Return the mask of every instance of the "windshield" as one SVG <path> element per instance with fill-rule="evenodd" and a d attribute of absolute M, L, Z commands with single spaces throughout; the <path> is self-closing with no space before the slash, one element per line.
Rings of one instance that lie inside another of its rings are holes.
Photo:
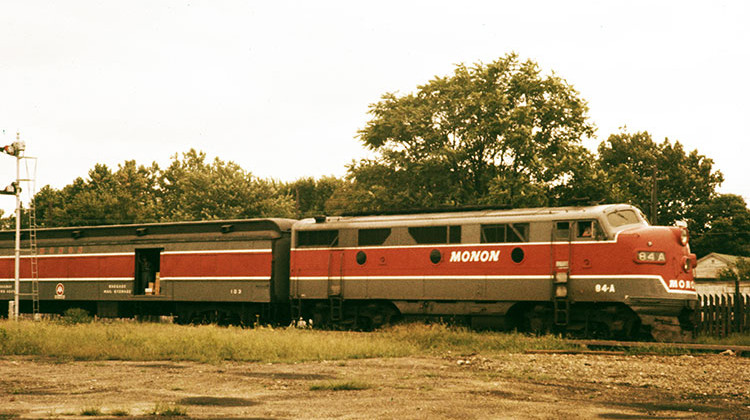
<path fill-rule="evenodd" d="M 643 224 L 642 220 L 640 219 L 635 211 L 631 209 L 626 209 L 613 212 L 607 215 L 608 223 L 613 227 L 618 227 L 631 224 Z"/>

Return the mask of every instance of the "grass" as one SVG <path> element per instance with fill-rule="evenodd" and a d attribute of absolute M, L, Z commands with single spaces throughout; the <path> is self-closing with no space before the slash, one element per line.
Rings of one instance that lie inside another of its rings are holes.
<path fill-rule="evenodd" d="M 108 415 L 118 417 L 125 417 L 130 416 L 130 412 L 128 410 L 124 409 L 114 409 L 108 413 Z"/>
<path fill-rule="evenodd" d="M 81 410 L 80 415 L 83 416 L 101 416 L 102 412 L 100 408 L 96 407 L 86 407 Z"/>
<path fill-rule="evenodd" d="M 733 345 L 750 346 L 750 333 L 740 334 L 734 333 L 727 336 L 729 337 L 720 338 L 708 336 L 700 336 L 695 339 L 696 343 L 706 344 L 725 345 Z"/>
<path fill-rule="evenodd" d="M 191 361 L 206 363 L 218 363 L 224 361 L 287 363 L 322 360 L 340 360 L 385 357 L 400 357 L 418 355 L 442 355 L 449 352 L 459 355 L 478 353 L 517 353 L 529 350 L 569 350 L 578 348 L 559 336 L 550 335 L 538 337 L 514 333 L 482 332 L 439 324 L 404 324 L 371 333 L 305 330 L 290 328 L 275 329 L 267 327 L 244 329 L 237 327 L 195 326 L 122 322 L 67 323 L 0 320 L 0 355 L 44 356 L 54 362 L 63 362 L 72 360 Z M 721 340 L 704 339 L 714 344 L 730 344 L 750 343 L 750 335 L 744 334 Z M 663 350 L 653 349 L 658 353 Z"/>
<path fill-rule="evenodd" d="M 329 381 L 315 384 L 311 385 L 309 389 L 312 391 L 336 391 L 359 390 L 365 390 L 373 387 L 369 384 L 364 382 L 353 380 L 349 380 L 347 381 Z"/>
<path fill-rule="evenodd" d="M 316 360 L 331 360 L 382 357 L 397 357 L 413 354 L 417 350 L 409 343 L 399 343 L 379 334 L 370 335 L 353 332 L 344 332 L 262 328 L 246 329 L 235 327 L 197 326 L 184 326 L 165 324 L 138 324 L 123 322 L 79 324 L 63 324 L 51 322 L 13 321 L 0 321 L 0 355 L 20 355 L 49 357 L 58 360 L 124 360 L 141 361 L 156 360 L 189 361 L 212 363 L 224 361 L 290 362 Z"/>
<path fill-rule="evenodd" d="M 495 333 L 475 332 L 467 329 L 435 324 L 431 325 L 415 324 L 399 325 L 373 333 L 303 330 L 292 328 L 273 329 L 269 328 L 244 329 L 235 327 L 197 326 L 118 322 L 99 322 L 75 324 L 23 321 L 0 321 L 0 355 L 19 355 L 48 357 L 56 361 L 83 360 L 124 360 L 139 361 L 162 360 L 216 363 L 224 361 L 292 362 L 410 356 L 417 354 L 440 354 L 450 351 L 458 353 L 491 352 L 518 352 L 528 349 L 565 349 L 573 347 L 560 337 L 548 336 L 539 338 L 512 333 Z"/>
<path fill-rule="evenodd" d="M 181 406 L 174 404 L 161 403 L 157 403 L 153 409 L 146 414 L 161 417 L 170 417 L 187 416 L 187 409 Z"/>

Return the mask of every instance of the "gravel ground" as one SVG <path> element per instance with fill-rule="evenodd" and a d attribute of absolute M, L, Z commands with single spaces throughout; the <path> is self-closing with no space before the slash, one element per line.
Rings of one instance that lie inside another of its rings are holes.
<path fill-rule="evenodd" d="M 716 355 L 686 356 L 640 356 L 573 354 L 530 354 L 462 355 L 449 353 L 439 357 L 423 357 L 314 362 L 291 364 L 231 363 L 212 365 L 183 362 L 61 362 L 18 357 L 0 357 L 0 419 L 23 418 L 144 418 L 180 414 L 188 418 L 320 419 L 326 418 L 347 419 L 390 418 L 394 419 L 583 418 L 621 419 L 652 418 L 750 418 L 750 358 Z"/>

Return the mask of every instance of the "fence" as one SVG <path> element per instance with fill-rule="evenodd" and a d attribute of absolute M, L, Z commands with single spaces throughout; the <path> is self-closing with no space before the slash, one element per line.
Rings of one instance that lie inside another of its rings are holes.
<path fill-rule="evenodd" d="M 731 333 L 742 332 L 750 332 L 750 294 L 739 295 L 739 299 L 735 299 L 735 294 L 723 294 L 721 295 L 699 295 L 698 307 L 695 312 L 693 321 L 694 327 L 694 335 L 706 335 L 724 337 Z"/>

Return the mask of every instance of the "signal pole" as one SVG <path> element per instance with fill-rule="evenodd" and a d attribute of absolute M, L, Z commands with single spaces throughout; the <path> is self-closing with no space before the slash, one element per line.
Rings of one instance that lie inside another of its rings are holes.
<path fill-rule="evenodd" d="M 3 190 L 0 191 L 0 194 L 11 195 L 15 195 L 16 200 L 15 217 L 15 260 L 14 265 L 15 269 L 14 286 L 14 299 L 13 318 L 17 321 L 19 317 L 20 295 L 20 227 L 21 223 L 20 172 L 22 153 L 25 149 L 25 143 L 20 140 L 20 133 L 17 133 L 15 142 L 10 145 L 2 147 L 2 152 L 10 155 L 16 157 L 16 180 Z"/>

